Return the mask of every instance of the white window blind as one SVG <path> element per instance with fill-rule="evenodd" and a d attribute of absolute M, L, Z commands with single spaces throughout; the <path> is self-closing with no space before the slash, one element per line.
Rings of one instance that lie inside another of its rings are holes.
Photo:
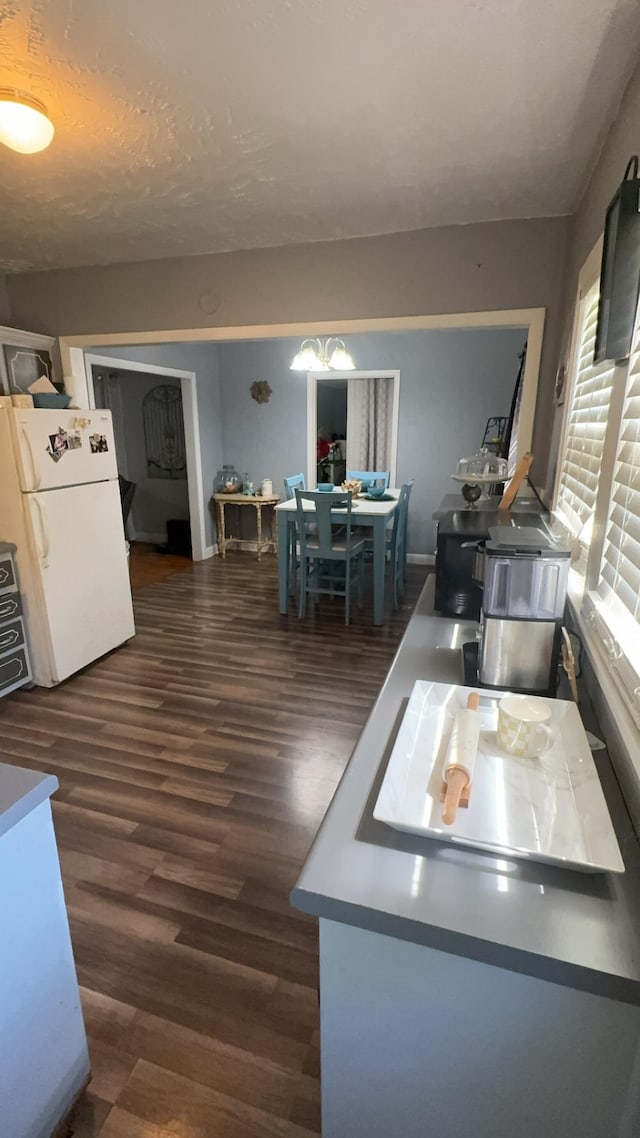
<path fill-rule="evenodd" d="M 614 364 L 608 361 L 598 365 L 593 364 L 599 297 L 599 287 L 597 282 L 582 300 L 582 318 L 566 428 L 564 456 L 559 479 L 555 512 L 558 519 L 574 537 L 580 535 L 581 543 L 588 546 L 590 539 L 590 527 L 585 524 L 592 519 L 596 501 L 613 380 Z"/>
<path fill-rule="evenodd" d="M 630 615 L 637 623 L 640 619 L 640 326 L 637 326 L 630 360 L 608 518 L 601 574 L 601 595 L 607 596 L 607 586 L 623 609 L 627 619 Z M 640 637 L 640 630 L 635 626 L 634 633 L 636 638 Z"/>
<path fill-rule="evenodd" d="M 584 614 L 595 635 L 595 644 L 605 659 L 607 669 L 636 725 L 640 727 L 640 326 L 637 322 L 629 364 L 605 532 L 605 539 L 597 590 L 585 599 Z"/>

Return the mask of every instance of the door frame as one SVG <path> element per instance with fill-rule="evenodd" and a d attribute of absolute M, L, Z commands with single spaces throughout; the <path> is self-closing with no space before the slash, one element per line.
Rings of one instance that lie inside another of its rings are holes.
<path fill-rule="evenodd" d="M 94 366 L 180 379 L 183 408 L 192 553 L 193 562 L 210 557 L 213 551 L 207 548 L 205 532 L 204 493 L 203 487 L 196 377 L 195 372 L 149 364 L 136 360 L 106 356 L 90 352 L 84 352 L 84 368 L 89 408 L 95 408 L 95 397 L 92 368 Z"/>
<path fill-rule="evenodd" d="M 323 380 L 350 379 L 389 378 L 394 380 L 392 410 L 390 472 L 390 486 L 397 486 L 397 452 L 399 421 L 400 371 L 396 369 L 379 369 L 373 370 L 333 371 L 311 372 L 307 373 L 307 487 L 315 486 L 317 482 L 317 383 Z"/>

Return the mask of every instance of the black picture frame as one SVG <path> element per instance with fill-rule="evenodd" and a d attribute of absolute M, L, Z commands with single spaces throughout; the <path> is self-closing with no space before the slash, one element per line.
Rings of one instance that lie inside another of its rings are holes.
<path fill-rule="evenodd" d="M 633 156 L 628 163 L 623 180 L 606 210 L 600 281 L 600 294 L 594 356 L 594 363 L 626 359 L 630 353 L 640 290 L 640 180 L 638 176 L 638 156 Z"/>
<path fill-rule="evenodd" d="M 52 362 L 50 353 L 46 349 L 4 344 L 3 349 L 9 390 L 6 394 L 29 394 L 28 387 L 44 374 L 52 383 Z"/>

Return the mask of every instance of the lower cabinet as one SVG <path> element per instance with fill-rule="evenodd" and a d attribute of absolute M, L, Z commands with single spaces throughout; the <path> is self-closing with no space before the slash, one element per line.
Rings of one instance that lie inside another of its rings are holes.
<path fill-rule="evenodd" d="M 32 677 L 22 613 L 22 603 L 18 588 L 16 568 L 14 557 L 16 550 L 15 546 L 0 542 L 0 696 L 6 695 L 31 681 Z"/>

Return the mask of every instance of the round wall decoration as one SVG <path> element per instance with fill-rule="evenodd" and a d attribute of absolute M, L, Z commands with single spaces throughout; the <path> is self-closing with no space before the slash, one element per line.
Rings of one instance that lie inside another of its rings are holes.
<path fill-rule="evenodd" d="M 260 404 L 268 403 L 272 390 L 267 381 L 255 381 L 250 388 L 250 392 L 253 399 Z"/>

